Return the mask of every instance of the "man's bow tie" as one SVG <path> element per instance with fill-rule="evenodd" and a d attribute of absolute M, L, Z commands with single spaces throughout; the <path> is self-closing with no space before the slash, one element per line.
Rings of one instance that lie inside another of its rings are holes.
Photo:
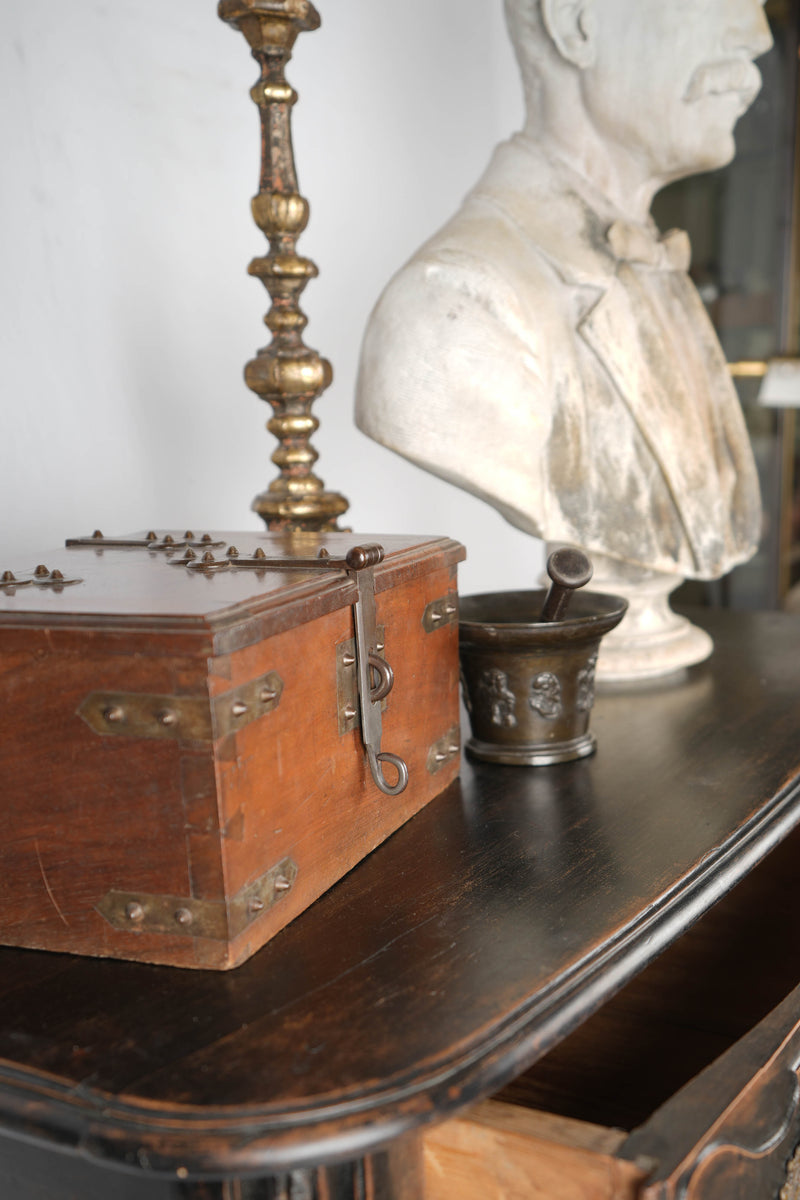
<path fill-rule="evenodd" d="M 618 259 L 647 265 L 664 270 L 688 271 L 691 260 L 691 245 L 687 232 L 674 228 L 659 238 L 653 236 L 647 228 L 617 219 L 610 227 L 607 234 L 608 245 Z"/>

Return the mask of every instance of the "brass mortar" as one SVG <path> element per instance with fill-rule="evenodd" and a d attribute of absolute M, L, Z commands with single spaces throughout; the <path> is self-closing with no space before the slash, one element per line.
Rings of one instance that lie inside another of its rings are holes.
<path fill-rule="evenodd" d="M 462 597 L 460 604 L 459 636 L 462 685 L 473 733 L 465 748 L 470 757 L 511 765 L 549 765 L 586 757 L 596 750 L 596 738 L 588 727 L 595 696 L 595 670 L 601 638 L 622 620 L 628 603 L 619 596 L 587 592 L 572 595 L 568 618 L 550 623 L 539 620 L 547 593 L 543 590 L 491 593 Z"/>

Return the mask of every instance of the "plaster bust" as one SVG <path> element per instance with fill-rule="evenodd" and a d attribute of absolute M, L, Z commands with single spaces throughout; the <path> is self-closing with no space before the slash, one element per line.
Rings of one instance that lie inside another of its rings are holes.
<path fill-rule="evenodd" d="M 734 155 L 733 128 L 760 90 L 760 74 L 752 61 L 772 46 L 761 0 L 505 0 L 507 21 L 521 70 L 526 103 L 525 127 L 496 150 L 487 170 L 453 218 L 394 277 L 376 306 L 364 338 L 355 419 L 365 433 L 427 469 L 489 501 L 515 526 L 553 542 L 570 542 L 625 566 L 679 577 L 716 578 L 755 553 L 761 529 L 757 475 L 741 411 L 719 343 L 689 276 L 689 238 L 678 230 L 661 237 L 649 213 L 654 194 L 674 179 L 725 165 Z"/>

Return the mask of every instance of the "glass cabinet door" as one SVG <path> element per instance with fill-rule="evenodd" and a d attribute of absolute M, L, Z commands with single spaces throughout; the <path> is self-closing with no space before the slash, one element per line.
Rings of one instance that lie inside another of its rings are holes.
<path fill-rule="evenodd" d="M 757 403 L 766 363 L 771 357 L 798 354 L 797 156 L 798 110 L 798 48 L 800 44 L 800 5 L 794 0 L 767 0 L 766 11 L 774 36 L 774 48 L 758 62 L 765 82 L 761 94 L 737 127 L 737 156 L 729 168 L 675 183 L 657 196 L 652 212 L 662 230 L 680 226 L 689 232 L 694 252 L 691 273 L 715 325 L 739 390 L 759 470 L 764 508 L 764 529 L 758 556 L 715 584 L 686 584 L 679 594 L 684 600 L 736 608 L 780 607 L 800 575 L 800 508 L 796 498 L 797 462 L 795 410 L 764 408 Z"/>

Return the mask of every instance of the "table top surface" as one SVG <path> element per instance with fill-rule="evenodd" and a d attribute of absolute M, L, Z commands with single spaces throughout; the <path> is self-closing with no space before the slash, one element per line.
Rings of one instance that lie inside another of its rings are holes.
<path fill-rule="evenodd" d="M 409 1128 L 443 1117 L 497 1089 L 552 1047 L 682 932 L 800 821 L 800 620 L 778 614 L 717 614 L 703 618 L 718 647 L 711 660 L 666 684 L 601 694 L 591 721 L 600 747 L 592 760 L 542 769 L 465 764 L 459 779 L 244 966 L 227 975 L 0 949 L 0 1128 L 115 1163 L 202 1175 L 239 1171 L 278 1171 L 339 1157 L 356 1157 Z"/>

